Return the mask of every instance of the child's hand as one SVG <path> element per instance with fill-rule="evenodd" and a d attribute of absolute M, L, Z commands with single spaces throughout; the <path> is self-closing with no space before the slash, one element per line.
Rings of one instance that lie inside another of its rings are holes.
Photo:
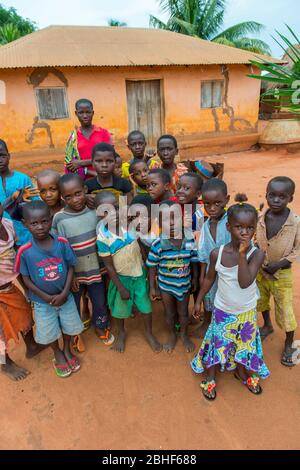
<path fill-rule="evenodd" d="M 39 196 L 40 193 L 38 189 L 37 188 L 33 188 L 29 186 L 26 186 L 23 191 L 23 195 L 22 197 L 24 202 L 30 202 L 30 198 Z"/>
<path fill-rule="evenodd" d="M 59 307 L 63 305 L 66 301 L 66 295 L 62 293 L 58 295 L 52 297 L 52 299 L 50 303 L 51 306 L 55 307 Z"/>
<path fill-rule="evenodd" d="M 80 288 L 80 284 L 76 277 L 74 277 L 72 281 L 72 283 L 71 288 L 72 292 L 78 292 Z"/>
<path fill-rule="evenodd" d="M 246 254 L 251 244 L 251 240 L 242 240 L 239 247 L 239 254 L 244 255 Z"/>
<path fill-rule="evenodd" d="M 86 203 L 88 208 L 91 209 L 95 209 L 95 196 L 93 194 L 90 194 L 86 195 Z"/>
<path fill-rule="evenodd" d="M 69 171 L 74 172 L 76 172 L 81 166 L 81 161 L 79 160 L 73 159 L 72 161 L 66 164 L 67 167 Z"/>
<path fill-rule="evenodd" d="M 273 275 L 280 269 L 280 267 L 277 262 L 273 262 L 275 263 L 269 263 L 268 265 L 264 266 L 263 265 L 263 270 L 268 273 L 268 274 Z"/>
<path fill-rule="evenodd" d="M 201 315 L 201 309 L 202 299 L 198 299 L 200 300 L 197 300 L 194 306 L 193 312 L 192 316 L 196 319 L 199 319 Z"/>
<path fill-rule="evenodd" d="M 161 300 L 161 298 L 160 291 L 156 288 L 154 287 L 150 289 L 150 297 L 151 301 L 160 300 Z"/>
<path fill-rule="evenodd" d="M 130 299 L 130 294 L 128 290 L 124 287 L 121 288 L 119 292 L 120 292 L 120 295 L 123 301 L 124 299 L 125 301 Z"/>

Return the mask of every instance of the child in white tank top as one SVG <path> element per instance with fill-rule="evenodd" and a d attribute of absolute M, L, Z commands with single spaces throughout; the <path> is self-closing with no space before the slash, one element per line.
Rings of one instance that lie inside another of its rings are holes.
<path fill-rule="evenodd" d="M 254 235 L 257 223 L 257 211 L 253 206 L 241 202 L 230 207 L 228 211 L 228 228 L 232 239 L 230 243 L 215 250 L 211 253 L 210 266 L 194 308 L 194 317 L 199 318 L 201 304 L 205 295 L 210 289 L 218 274 L 218 289 L 215 299 L 212 320 L 198 354 L 194 358 L 191 365 L 195 373 L 203 373 L 206 368 L 209 376 L 201 384 L 202 393 L 206 399 L 213 401 L 216 397 L 216 365 L 220 366 L 221 370 L 236 370 L 235 377 L 243 382 L 252 393 L 259 394 L 263 391 L 258 383 L 260 378 L 268 378 L 269 371 L 263 360 L 262 348 L 259 330 L 257 324 L 256 305 L 258 297 L 255 278 L 264 260 L 264 252 L 253 246 L 251 239 Z"/>

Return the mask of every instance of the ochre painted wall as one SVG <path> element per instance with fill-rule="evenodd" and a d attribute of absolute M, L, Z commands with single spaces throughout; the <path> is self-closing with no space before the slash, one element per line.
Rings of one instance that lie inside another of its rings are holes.
<path fill-rule="evenodd" d="M 37 108 L 34 87 L 30 79 L 33 69 L 0 70 L 0 79 L 6 83 L 6 104 L 0 104 L 0 137 L 7 141 L 11 152 L 28 151 L 39 148 L 49 148 L 51 143 L 50 134 L 55 148 L 63 149 L 69 133 L 77 122 L 74 112 L 74 104 L 77 99 L 84 97 L 91 99 L 94 103 L 95 111 L 95 124 L 108 128 L 117 144 L 124 144 L 128 130 L 127 105 L 125 79 L 161 79 L 163 92 L 165 115 L 165 131 L 185 139 L 199 139 L 229 132 L 237 133 L 241 131 L 256 132 L 259 104 L 260 81 L 251 79 L 246 76 L 251 71 L 248 65 L 231 65 L 227 67 L 217 66 L 122 68 L 60 68 L 61 78 L 50 71 L 39 86 L 62 86 L 61 77 L 68 81 L 67 94 L 70 113 L 70 119 L 46 121 L 48 129 L 36 127 L 32 134 L 32 128 L 37 114 Z M 215 110 L 201 108 L 201 80 L 225 79 L 225 94 L 223 107 Z M 27 142 L 31 135 L 32 143 Z"/>

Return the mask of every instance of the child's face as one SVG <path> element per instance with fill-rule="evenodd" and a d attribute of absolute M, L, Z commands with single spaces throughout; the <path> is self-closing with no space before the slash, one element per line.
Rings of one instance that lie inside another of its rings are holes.
<path fill-rule="evenodd" d="M 293 196 L 291 193 L 289 185 L 283 182 L 278 181 L 274 181 L 268 185 L 266 197 L 268 205 L 271 211 L 275 213 L 279 213 L 286 208 L 289 203 L 293 201 Z"/>
<path fill-rule="evenodd" d="M 205 209 L 210 218 L 217 219 L 224 213 L 224 210 L 229 201 L 230 196 L 225 195 L 221 190 L 212 190 L 202 193 L 202 197 Z"/>
<path fill-rule="evenodd" d="M 146 207 L 145 206 L 145 210 L 140 211 L 136 211 L 135 215 L 131 215 L 127 218 L 129 223 L 135 222 L 135 230 L 143 236 L 148 235 L 146 234 L 150 232 L 152 223 L 151 216 L 151 209 Z M 146 228 L 147 233 L 143 233 Z"/>
<path fill-rule="evenodd" d="M 128 147 L 132 154 L 134 158 L 138 159 L 142 159 L 144 156 L 147 143 L 142 135 L 137 134 L 129 138 L 128 143 Z"/>
<path fill-rule="evenodd" d="M 230 222 L 228 222 L 227 227 L 228 231 L 231 233 L 232 239 L 236 240 L 240 243 L 249 243 L 253 237 L 256 229 L 257 224 L 257 220 L 254 214 L 250 212 L 244 212 L 240 211 L 237 215 L 231 218 Z"/>
<path fill-rule="evenodd" d="M 76 115 L 81 125 L 81 126 L 86 127 L 90 126 L 92 123 L 94 112 L 93 108 L 87 103 L 81 103 L 83 104 L 79 105 L 75 112 Z"/>
<path fill-rule="evenodd" d="M 161 233 L 162 234 L 166 236 L 170 236 L 170 238 L 174 238 L 178 236 L 178 229 L 176 226 L 176 212 L 174 212 L 175 208 L 174 210 L 175 205 L 173 206 L 164 208 L 162 207 L 160 211 L 159 223 L 160 227 Z M 180 230 L 180 234 L 182 234 L 182 230 Z"/>
<path fill-rule="evenodd" d="M 4 173 L 8 170 L 10 157 L 6 150 L 3 146 L 0 145 L 0 174 L 3 173 Z"/>
<path fill-rule="evenodd" d="M 151 174 L 151 172 L 148 176 L 148 181 L 146 187 L 147 191 L 154 201 L 156 201 L 161 200 L 164 195 L 164 194 L 170 190 L 170 185 L 163 182 L 159 174 Z"/>
<path fill-rule="evenodd" d="M 53 176 L 44 176 L 37 179 L 37 183 L 40 194 L 41 199 L 50 207 L 55 207 L 61 202 L 61 197 L 58 184 L 58 179 Z"/>
<path fill-rule="evenodd" d="M 25 225 L 31 233 L 34 239 L 38 240 L 42 240 L 46 239 L 49 235 L 51 228 L 52 222 L 52 218 L 47 211 L 41 209 L 33 210 L 29 216 L 23 221 Z"/>
<path fill-rule="evenodd" d="M 176 194 L 179 200 L 180 204 L 191 204 L 197 201 L 201 195 L 201 191 L 199 189 L 198 191 L 197 183 L 195 179 L 187 176 L 182 176 L 179 181 Z"/>
<path fill-rule="evenodd" d="M 159 141 L 157 152 L 163 164 L 168 165 L 168 166 L 173 164 L 176 156 L 178 154 L 178 150 L 174 143 L 172 139 L 163 139 Z"/>
<path fill-rule="evenodd" d="M 112 196 L 108 196 L 103 200 L 99 203 L 96 198 L 95 205 L 97 214 L 100 220 L 103 220 L 105 217 L 108 222 L 113 224 L 117 224 L 119 220 L 119 202 L 113 194 L 110 195 Z M 106 205 L 113 206 L 114 210 L 113 210 L 108 211 L 104 210 L 99 211 L 100 207 Z"/>
<path fill-rule="evenodd" d="M 115 176 L 122 177 L 122 159 L 120 157 L 116 157 L 115 162 L 114 170 L 113 173 Z"/>
<path fill-rule="evenodd" d="M 131 176 L 136 184 L 142 188 L 146 188 L 148 180 L 149 169 L 146 163 L 142 161 L 141 162 L 135 165 Z"/>
<path fill-rule="evenodd" d="M 79 182 L 74 180 L 63 184 L 61 187 L 61 194 L 67 206 L 71 211 L 76 212 L 81 212 L 86 206 L 86 194 L 84 186 L 79 183 Z"/>
<path fill-rule="evenodd" d="M 114 170 L 115 166 L 115 158 L 113 153 L 109 151 L 106 151 L 102 152 L 96 152 L 95 156 L 93 160 L 93 165 L 98 175 L 105 178 L 110 176 L 113 175 Z"/>

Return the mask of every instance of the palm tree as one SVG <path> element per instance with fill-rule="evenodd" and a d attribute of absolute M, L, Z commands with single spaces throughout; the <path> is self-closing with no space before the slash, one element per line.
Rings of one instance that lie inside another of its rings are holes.
<path fill-rule="evenodd" d="M 13 41 L 21 37 L 21 34 L 16 25 L 12 24 L 13 23 L 8 23 L 1 27 L 0 28 L 0 44 L 3 45 Z"/>
<path fill-rule="evenodd" d="M 126 27 L 128 23 L 120 21 L 116 19 L 111 18 L 111 19 L 108 20 L 108 25 L 114 27 Z"/>
<path fill-rule="evenodd" d="M 273 39 L 278 43 L 285 53 L 284 58 L 288 59 L 289 65 L 279 65 L 271 62 L 263 61 L 251 61 L 252 64 L 257 67 L 263 72 L 267 73 L 267 75 L 260 75 L 250 74 L 249 77 L 269 82 L 272 86 L 262 95 L 262 101 L 266 103 L 270 103 L 277 108 L 293 113 L 300 114 L 300 49 L 299 51 L 300 40 L 290 27 L 286 25 L 292 37 L 292 40 L 277 31 L 276 31 L 280 38 L 281 42 L 274 37 Z"/>
<path fill-rule="evenodd" d="M 162 13 L 168 14 L 169 18 L 166 23 L 154 16 L 150 14 L 150 26 L 197 37 L 233 47 L 237 47 L 257 53 L 264 54 L 270 54 L 271 52 L 269 47 L 264 41 L 246 36 L 249 34 L 260 34 L 264 28 L 262 24 L 252 21 L 242 22 L 232 26 L 226 30 L 222 30 L 227 0 L 158 0 L 160 4 Z"/>

